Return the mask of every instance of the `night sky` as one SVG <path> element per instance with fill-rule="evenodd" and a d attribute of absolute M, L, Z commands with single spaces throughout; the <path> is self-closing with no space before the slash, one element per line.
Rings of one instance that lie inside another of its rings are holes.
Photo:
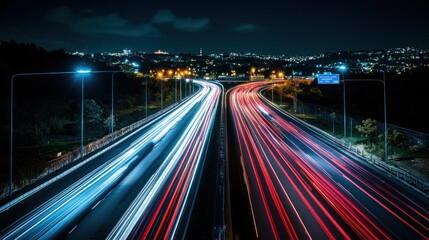
<path fill-rule="evenodd" d="M 15 40 L 19 42 L 34 43 L 49 50 L 62 48 L 67 51 L 106 52 L 121 51 L 126 48 L 135 51 L 152 52 L 159 49 L 173 53 L 199 53 L 199 49 L 203 48 L 204 54 L 228 52 L 250 52 L 262 54 L 274 54 L 301 55 L 333 52 L 342 50 L 383 49 L 410 46 L 429 49 L 429 9 L 427 1 L 419 0 L 397 1 L 378 0 L 364 1 L 308 1 L 302 0 L 288 1 L 284 0 L 244 1 L 189 0 L 173 1 L 142 1 L 132 0 L 110 1 L 91 0 L 85 1 L 68 1 L 0 0 L 0 40 Z"/>

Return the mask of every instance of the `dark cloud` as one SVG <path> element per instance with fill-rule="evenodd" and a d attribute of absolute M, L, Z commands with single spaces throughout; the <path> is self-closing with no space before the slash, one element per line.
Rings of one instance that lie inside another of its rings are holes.
<path fill-rule="evenodd" d="M 171 11 L 167 9 L 168 10 L 162 10 L 156 13 L 152 20 L 153 23 L 163 23 L 172 24 L 172 26 L 180 30 L 189 31 L 199 31 L 205 29 L 208 25 L 210 21 L 208 18 L 189 18 L 191 17 L 183 18 L 179 18 L 174 15 Z"/>
<path fill-rule="evenodd" d="M 74 17 L 72 12 L 70 8 L 68 7 L 58 7 L 48 12 L 47 17 L 47 19 L 53 22 L 62 23 L 66 24 L 67 23 L 74 21 Z"/>
<path fill-rule="evenodd" d="M 246 23 L 235 27 L 234 30 L 235 31 L 241 33 L 251 32 L 255 32 L 263 29 L 264 28 L 258 25 Z"/>
<path fill-rule="evenodd" d="M 88 17 L 84 17 L 74 14 L 70 8 L 66 7 L 58 7 L 49 12 L 47 16 L 47 19 L 53 22 L 64 24 L 68 26 L 70 30 L 80 33 L 95 34 L 106 34 L 131 37 L 152 36 L 159 36 L 159 30 L 150 23 L 143 23 L 134 25 L 130 23 L 127 20 L 120 17 L 115 13 L 108 14 L 108 15 Z"/>
<path fill-rule="evenodd" d="M 83 8 L 80 12 L 80 13 L 85 14 L 89 14 L 94 12 L 94 9 L 88 8 L 84 9 Z"/>

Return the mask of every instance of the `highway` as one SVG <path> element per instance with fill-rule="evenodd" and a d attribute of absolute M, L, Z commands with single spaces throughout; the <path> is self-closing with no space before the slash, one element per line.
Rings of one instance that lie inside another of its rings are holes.
<path fill-rule="evenodd" d="M 107 239 L 129 238 L 134 239 L 183 238 L 186 232 L 201 178 L 201 174 L 208 147 L 208 141 L 212 132 L 221 92 L 220 85 L 201 81 L 193 81 L 201 87 L 193 96 L 136 131 L 131 135 L 116 142 L 115 146 L 73 171 L 54 183 L 6 209 L 0 213 L 0 239 Z"/>
<path fill-rule="evenodd" d="M 377 169 L 360 158 L 346 151 L 322 132 L 318 131 L 295 118 L 279 110 L 260 95 L 260 91 L 272 82 L 255 82 L 238 86 L 230 90 L 227 96 L 229 103 L 230 128 L 234 133 L 234 139 L 239 155 L 236 159 L 229 161 L 240 161 L 247 192 L 255 238 L 260 239 L 422 239 L 429 239 L 429 200 L 421 194 Z"/>

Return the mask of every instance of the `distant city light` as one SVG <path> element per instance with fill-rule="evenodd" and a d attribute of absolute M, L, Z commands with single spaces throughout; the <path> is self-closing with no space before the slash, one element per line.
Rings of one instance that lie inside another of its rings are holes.
<path fill-rule="evenodd" d="M 339 67 L 338 65 L 338 69 L 342 71 L 348 70 L 346 69 L 348 68 L 344 65 L 340 65 Z"/>
<path fill-rule="evenodd" d="M 166 55 L 170 54 L 168 52 L 159 50 L 155 52 L 153 53 L 155 54 Z"/>

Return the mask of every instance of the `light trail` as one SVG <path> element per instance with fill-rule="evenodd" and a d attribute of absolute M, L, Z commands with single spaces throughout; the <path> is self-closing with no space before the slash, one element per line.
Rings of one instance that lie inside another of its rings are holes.
<path fill-rule="evenodd" d="M 260 239 L 395 239 L 429 239 L 429 201 L 423 197 L 418 197 L 399 183 L 381 174 L 363 161 L 339 148 L 328 139 L 322 138 L 323 134 L 310 134 L 314 132 L 304 124 L 276 109 L 260 95 L 260 91 L 273 82 L 255 82 L 234 87 L 229 93 L 230 111 L 236 138 L 242 160 L 252 212 L 256 223 L 256 231 Z"/>
<path fill-rule="evenodd" d="M 207 146 L 212 128 L 214 123 L 216 110 L 218 107 L 220 92 L 220 86 L 204 82 L 194 81 L 202 86 L 200 93 L 194 99 L 200 106 L 183 132 L 173 149 L 163 161 L 162 165 L 157 170 L 136 198 L 118 223 L 108 237 L 108 239 L 116 239 L 125 236 L 132 236 L 132 238 L 151 239 L 171 239 L 177 237 L 178 229 L 182 226 L 187 224 L 186 216 L 192 208 L 191 194 L 196 185 L 198 185 Z"/>

